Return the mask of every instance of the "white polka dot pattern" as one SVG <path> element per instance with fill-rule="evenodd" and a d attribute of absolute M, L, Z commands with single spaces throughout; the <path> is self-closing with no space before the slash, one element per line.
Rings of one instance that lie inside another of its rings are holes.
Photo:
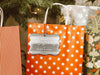
<path fill-rule="evenodd" d="M 47 24 L 46 29 L 47 27 L 47 34 L 58 34 L 60 37 L 59 44 L 60 42 L 60 48 L 59 46 L 60 53 L 56 56 L 50 55 L 46 55 L 44 56 L 39 54 L 37 55 L 32 55 L 28 53 L 30 47 L 29 44 L 30 44 L 29 42 L 30 40 L 29 35 L 35 33 L 39 34 L 43 34 L 44 30 L 43 29 L 43 24 L 37 24 L 29 23 L 28 28 L 28 39 L 27 50 L 28 48 L 27 53 L 27 58 L 26 71 L 26 75 L 82 75 L 82 65 L 84 44 L 84 26 L 73 26 L 65 25 L 67 26 L 63 25 L 53 25 Z"/>

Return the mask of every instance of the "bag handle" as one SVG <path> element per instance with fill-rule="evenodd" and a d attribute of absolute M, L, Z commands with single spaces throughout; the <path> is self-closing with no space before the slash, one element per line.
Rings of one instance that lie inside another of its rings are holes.
<path fill-rule="evenodd" d="M 3 11 L 1 7 L 0 6 L 0 10 L 1 20 L 0 27 L 4 26 L 3 25 Z"/>
<path fill-rule="evenodd" d="M 49 8 L 49 6 L 46 10 L 44 22 L 44 36 L 46 36 L 47 30 L 46 32 L 47 28 L 46 30 L 47 19 Z M 59 5 L 64 7 L 66 6 L 60 3 L 53 3 L 53 5 Z M 67 13 L 69 13 L 68 11 Z M 69 17 L 68 15 L 67 17 Z"/>
<path fill-rule="evenodd" d="M 49 9 L 49 6 L 46 10 L 44 22 L 45 25 L 47 22 L 47 17 Z M 66 6 L 60 3 L 53 3 L 53 5 L 59 5 L 64 7 Z"/>

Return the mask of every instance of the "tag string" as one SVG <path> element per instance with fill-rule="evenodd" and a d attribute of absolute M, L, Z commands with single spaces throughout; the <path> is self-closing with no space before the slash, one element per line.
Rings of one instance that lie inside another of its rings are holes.
<path fill-rule="evenodd" d="M 0 6 L 0 9 L 1 21 L 0 25 L 2 28 L 3 24 L 3 11 L 1 7 Z"/>

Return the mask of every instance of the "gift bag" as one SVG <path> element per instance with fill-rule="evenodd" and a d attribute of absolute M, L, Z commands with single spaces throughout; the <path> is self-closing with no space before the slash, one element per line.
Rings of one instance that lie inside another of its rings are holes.
<path fill-rule="evenodd" d="M 44 24 L 36 23 L 29 23 L 28 26 L 28 32 L 27 49 L 27 53 L 26 70 L 26 75 L 82 75 L 82 67 L 83 57 L 84 39 L 84 26 L 66 25 L 48 24 L 46 24 L 47 16 L 49 8 L 48 8 L 46 12 Z"/>
<path fill-rule="evenodd" d="M 0 9 L 1 18 L 1 22 L 0 26 L 1 24 L 0 31 L 0 75 L 22 75 L 22 73 L 21 69 L 22 71 L 21 66 L 21 57 L 20 44 L 19 29 L 19 27 L 18 26 L 6 27 L 2 27 L 3 21 L 3 12 L 1 8 Z"/>
<path fill-rule="evenodd" d="M 100 75 L 100 10 L 99 10 L 94 13 L 96 14 L 94 14 L 90 17 L 90 21 L 87 26 L 86 34 L 85 35 L 86 39 L 85 37 L 85 45 L 84 60 L 84 72 L 85 70 L 84 74 L 93 75 Z"/>

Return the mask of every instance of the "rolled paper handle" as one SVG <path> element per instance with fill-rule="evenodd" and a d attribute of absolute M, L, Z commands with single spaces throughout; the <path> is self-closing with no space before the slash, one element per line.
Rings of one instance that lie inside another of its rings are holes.
<path fill-rule="evenodd" d="M 47 22 L 47 17 L 49 9 L 49 6 L 46 10 L 44 22 L 45 25 Z M 59 5 L 64 7 L 66 6 L 60 3 L 53 3 L 53 5 Z"/>
<path fill-rule="evenodd" d="M 46 10 L 44 22 L 44 36 L 46 36 L 47 31 L 46 26 L 47 22 L 47 18 L 49 9 L 49 6 Z M 53 3 L 53 5 L 55 5 L 66 6 L 60 3 Z"/>
<path fill-rule="evenodd" d="M 2 28 L 3 24 L 3 11 L 1 7 L 0 6 L 0 9 L 1 21 L 0 25 Z"/>

